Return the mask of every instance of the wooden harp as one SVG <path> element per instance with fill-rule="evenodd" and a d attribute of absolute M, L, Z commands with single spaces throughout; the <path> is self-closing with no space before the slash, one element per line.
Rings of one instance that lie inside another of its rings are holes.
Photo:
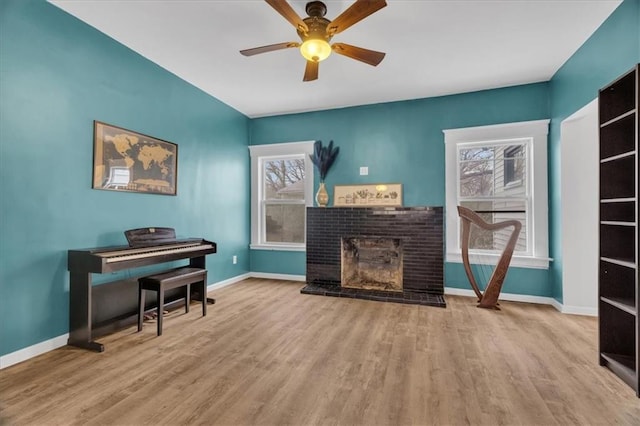
<path fill-rule="evenodd" d="M 462 221 L 462 258 L 466 274 L 474 291 L 478 297 L 479 301 L 478 307 L 493 309 L 498 309 L 498 299 L 522 226 L 521 222 L 516 220 L 509 220 L 492 224 L 485 222 L 478 214 L 471 210 L 461 206 L 457 206 L 458 214 Z M 504 229 L 512 226 L 513 230 L 483 293 L 481 292 L 472 272 L 469 260 L 469 254 L 470 232 L 472 223 L 484 230 L 494 231 Z"/>

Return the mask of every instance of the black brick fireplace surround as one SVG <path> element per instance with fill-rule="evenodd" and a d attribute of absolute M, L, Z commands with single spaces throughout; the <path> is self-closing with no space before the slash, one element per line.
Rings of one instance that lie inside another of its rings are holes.
<path fill-rule="evenodd" d="M 304 294 L 310 294 L 445 307 L 443 276 L 443 207 L 390 207 L 366 208 L 334 207 L 330 208 L 308 207 L 307 212 L 306 285 L 300 292 Z M 396 238 L 402 240 L 403 252 L 403 291 L 399 292 L 341 287 L 341 239 L 350 237 Z"/>

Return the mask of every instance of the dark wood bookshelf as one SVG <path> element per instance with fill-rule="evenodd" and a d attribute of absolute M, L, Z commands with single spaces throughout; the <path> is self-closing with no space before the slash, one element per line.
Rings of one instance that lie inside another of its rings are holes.
<path fill-rule="evenodd" d="M 635 358 L 630 356 L 625 356 L 617 354 L 602 353 L 601 355 L 606 362 L 606 366 L 610 368 L 615 373 L 624 381 L 632 387 L 635 387 L 636 379 Z"/>
<path fill-rule="evenodd" d="M 637 313 L 634 299 L 630 299 L 615 297 L 603 297 L 599 298 L 604 302 L 614 306 L 630 314 L 635 316 Z"/>
<path fill-rule="evenodd" d="M 638 267 L 639 215 L 638 197 L 639 191 L 639 174 L 638 146 L 639 122 L 638 118 L 640 91 L 639 85 L 639 65 L 599 91 L 600 159 L 599 174 L 600 178 L 599 267 L 599 363 L 609 369 L 635 390 L 636 395 L 640 397 L 640 377 L 639 373 L 640 339 L 638 327 L 638 307 L 640 303 L 640 296 Z"/>

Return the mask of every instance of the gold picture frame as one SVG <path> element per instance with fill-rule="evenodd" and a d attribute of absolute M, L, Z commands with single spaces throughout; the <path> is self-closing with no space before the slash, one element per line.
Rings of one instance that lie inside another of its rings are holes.
<path fill-rule="evenodd" d="M 396 183 L 381 183 L 379 184 L 336 185 L 335 184 L 334 189 L 333 205 L 337 207 L 372 207 L 389 206 L 402 207 L 402 184 Z"/>
<path fill-rule="evenodd" d="M 178 145 L 173 143 L 94 120 L 94 143 L 93 176 L 92 188 L 97 189 L 115 191 L 135 192 L 167 195 L 177 195 L 177 165 Z"/>

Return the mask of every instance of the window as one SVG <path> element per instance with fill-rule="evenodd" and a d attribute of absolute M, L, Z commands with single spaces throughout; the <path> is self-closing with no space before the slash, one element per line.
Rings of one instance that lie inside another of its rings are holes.
<path fill-rule="evenodd" d="M 476 211 L 486 222 L 493 223 L 508 220 L 519 220 L 523 225 L 511 264 L 515 266 L 537 268 L 548 268 L 547 181 L 547 144 L 548 120 L 469 128 L 445 130 L 446 158 L 446 189 L 447 219 L 446 224 L 447 262 L 461 262 L 461 222 L 457 214 L 457 204 Z M 511 233 L 511 228 L 494 232 L 482 230 L 473 226 L 470 238 L 470 256 L 479 263 L 495 263 Z"/>
<path fill-rule="evenodd" d="M 251 185 L 252 207 L 251 219 L 252 227 L 252 249 L 304 250 L 306 231 L 306 207 L 312 205 L 313 195 L 313 167 L 309 157 L 313 150 L 313 141 L 266 145 L 250 146 L 252 173 Z"/>
<path fill-rule="evenodd" d="M 504 153 L 504 158 L 503 162 L 504 166 L 504 178 L 503 182 L 504 186 L 513 186 L 518 184 L 522 184 L 522 181 L 525 169 L 525 159 L 524 157 L 525 145 L 516 145 L 505 148 Z"/>
<path fill-rule="evenodd" d="M 531 142 L 531 138 L 498 142 L 458 143 L 458 172 L 457 176 L 458 204 L 475 211 L 487 222 L 492 223 L 507 220 L 519 220 L 523 225 L 515 251 L 517 253 L 528 255 L 531 251 L 527 243 L 531 239 L 527 239 L 528 207 L 531 203 L 526 177 L 525 156 L 516 159 L 513 154 L 526 152 Z M 511 233 L 510 229 L 493 232 L 472 227 L 470 238 L 470 249 L 500 253 Z"/>

